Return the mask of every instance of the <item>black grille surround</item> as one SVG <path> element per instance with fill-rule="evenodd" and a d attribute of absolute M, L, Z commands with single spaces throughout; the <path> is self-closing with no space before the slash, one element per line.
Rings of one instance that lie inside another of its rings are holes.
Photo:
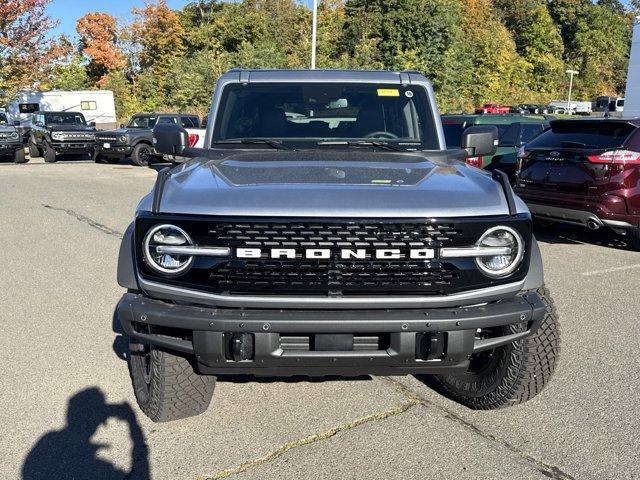
<path fill-rule="evenodd" d="M 236 218 L 157 214 L 141 211 L 136 220 L 136 252 L 139 274 L 146 280 L 195 290 L 228 295 L 261 295 L 344 296 L 397 295 L 446 295 L 523 280 L 528 270 L 531 240 L 531 222 L 528 215 L 451 219 L 364 219 Z M 197 246 L 231 247 L 232 255 L 228 258 L 197 257 L 191 269 L 180 277 L 168 278 L 157 273 L 146 264 L 142 252 L 142 243 L 147 231 L 158 224 L 172 224 L 184 229 Z M 525 241 L 525 257 L 514 274 L 502 279 L 491 279 L 479 271 L 473 258 L 439 259 L 439 249 L 446 247 L 465 247 L 474 245 L 487 229 L 498 225 L 509 226 L 519 231 Z M 375 250 L 384 248 L 399 249 L 406 259 L 384 260 L 375 258 Z M 368 258 L 362 260 L 341 260 L 339 253 L 341 249 L 366 249 Z M 333 257 L 326 260 L 304 259 L 304 251 L 311 248 L 330 249 Z M 427 260 L 409 259 L 409 250 L 422 248 L 435 249 L 435 258 Z M 268 255 L 272 248 L 296 249 L 296 259 L 273 259 Z M 240 259 L 235 254 L 236 248 L 258 248 L 262 250 L 262 258 Z"/>

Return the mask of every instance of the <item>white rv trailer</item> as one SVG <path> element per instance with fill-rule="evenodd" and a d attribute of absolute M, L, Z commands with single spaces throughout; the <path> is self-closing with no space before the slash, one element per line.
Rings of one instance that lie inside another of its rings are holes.
<path fill-rule="evenodd" d="M 624 114 L 628 117 L 640 117 L 640 17 L 637 17 L 635 24 L 632 43 L 627 80 L 626 91 L 624 105 Z"/>
<path fill-rule="evenodd" d="M 73 91 L 54 90 L 50 91 L 21 91 L 16 96 L 7 106 L 7 112 L 13 121 L 19 120 L 23 124 L 29 123 L 33 112 L 38 111 L 68 111 L 79 112 L 83 114 L 87 122 L 95 122 L 97 129 L 112 129 L 117 128 L 117 124 L 113 92 L 106 90 L 89 90 Z"/>

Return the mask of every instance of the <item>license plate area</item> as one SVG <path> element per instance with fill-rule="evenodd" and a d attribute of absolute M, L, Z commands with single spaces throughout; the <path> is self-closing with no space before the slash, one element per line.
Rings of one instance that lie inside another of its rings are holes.
<path fill-rule="evenodd" d="M 110 149 L 111 147 L 110 143 L 103 143 L 103 148 L 106 149 Z"/>
<path fill-rule="evenodd" d="M 382 351 L 387 350 L 390 346 L 390 334 L 381 334 L 292 334 L 280 335 L 279 344 L 283 352 L 314 352 L 367 351 Z"/>

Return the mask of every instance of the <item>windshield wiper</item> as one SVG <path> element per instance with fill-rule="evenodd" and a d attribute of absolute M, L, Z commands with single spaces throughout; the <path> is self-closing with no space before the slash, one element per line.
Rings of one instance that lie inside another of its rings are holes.
<path fill-rule="evenodd" d="M 405 150 L 397 145 L 386 142 L 377 141 L 371 140 L 359 140 L 357 141 L 321 141 L 316 144 L 319 146 L 354 146 L 356 147 L 371 146 L 385 150 L 394 151 L 403 151 Z"/>
<path fill-rule="evenodd" d="M 239 139 L 220 140 L 212 143 L 215 145 L 222 145 L 245 144 L 264 144 L 276 149 L 287 150 L 291 149 L 280 141 L 266 139 L 252 138 L 241 138 Z"/>

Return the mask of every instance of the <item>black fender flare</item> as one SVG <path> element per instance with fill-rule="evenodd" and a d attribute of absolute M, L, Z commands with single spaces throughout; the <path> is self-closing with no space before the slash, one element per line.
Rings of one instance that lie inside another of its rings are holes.
<path fill-rule="evenodd" d="M 152 147 L 153 149 L 153 144 L 151 139 L 144 138 L 140 138 L 135 140 L 131 142 L 131 148 L 132 150 L 138 145 L 142 143 L 146 144 Z"/>
<path fill-rule="evenodd" d="M 117 274 L 117 281 L 120 286 L 127 289 L 135 290 L 139 290 L 136 273 L 134 247 L 135 249 L 134 236 L 134 223 L 132 222 L 126 229 L 120 246 L 118 259 Z"/>
<path fill-rule="evenodd" d="M 541 287 L 544 283 L 544 271 L 541 252 L 536 239 L 535 236 L 532 236 L 531 251 L 528 274 L 525 279 L 523 290 L 534 290 Z"/>

